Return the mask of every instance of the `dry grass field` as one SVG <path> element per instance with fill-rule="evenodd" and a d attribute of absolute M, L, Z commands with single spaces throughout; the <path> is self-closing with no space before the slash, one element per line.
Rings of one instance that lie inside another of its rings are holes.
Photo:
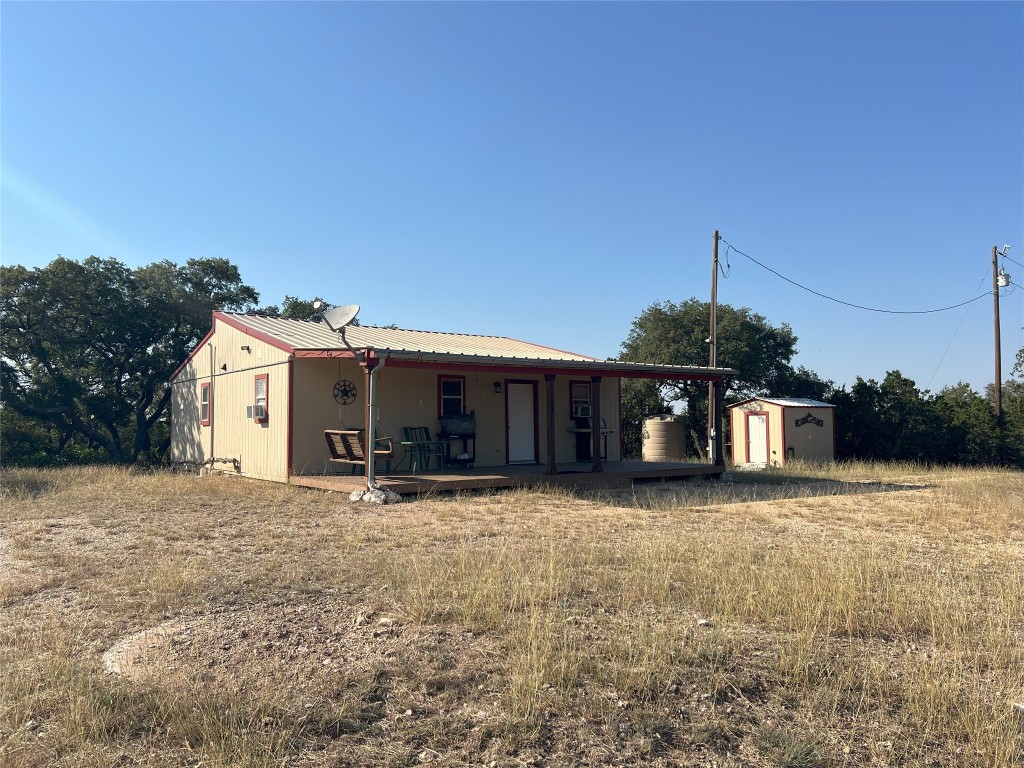
<path fill-rule="evenodd" d="M 4 470 L 0 500 L 0 766 L 41 766 L 607 766 L 1022 766 L 1024 679 L 1024 475 L 1018 472 L 856 464 L 736 474 L 730 482 L 691 481 L 585 493 L 525 491 L 428 498 L 386 508 L 357 505 L 337 494 L 231 479 L 93 469 L 53 471 Z"/>

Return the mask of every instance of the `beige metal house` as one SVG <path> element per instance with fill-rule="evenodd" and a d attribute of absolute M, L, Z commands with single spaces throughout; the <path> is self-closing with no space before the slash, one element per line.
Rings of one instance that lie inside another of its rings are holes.
<path fill-rule="evenodd" d="M 794 398 L 752 398 L 727 406 L 730 418 L 732 446 L 732 461 L 735 466 L 783 466 L 789 460 L 797 460 L 825 462 L 834 460 L 835 434 L 835 405 L 810 399 Z"/>
<path fill-rule="evenodd" d="M 445 463 L 471 467 L 498 467 L 527 464 L 541 465 L 554 474 L 558 464 L 590 462 L 595 470 L 621 458 L 620 379 L 629 377 L 709 381 L 720 387 L 732 370 L 603 361 L 509 338 L 358 326 L 346 328 L 347 347 L 338 334 L 323 324 L 255 315 L 214 312 L 212 329 L 171 378 L 172 396 L 171 461 L 199 464 L 249 477 L 286 482 L 295 477 L 347 473 L 353 469 L 331 462 L 324 429 L 366 429 L 370 378 L 375 376 L 377 415 L 371 432 L 392 437 L 398 451 L 390 467 L 377 469 L 380 474 L 411 468 L 400 448 L 404 427 L 428 427 L 434 440 L 441 438 L 445 425 L 452 434 L 445 437 Z"/>

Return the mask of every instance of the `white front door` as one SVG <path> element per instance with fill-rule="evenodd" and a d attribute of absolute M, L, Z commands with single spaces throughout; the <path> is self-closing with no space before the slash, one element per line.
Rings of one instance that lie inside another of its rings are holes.
<path fill-rule="evenodd" d="M 747 454 L 747 462 L 753 464 L 767 464 L 768 460 L 767 413 L 749 413 L 746 421 L 748 449 Z"/>
<path fill-rule="evenodd" d="M 536 418 L 536 387 L 533 383 L 509 382 L 506 387 L 507 428 L 508 440 L 508 463 L 537 461 L 535 428 Z"/>

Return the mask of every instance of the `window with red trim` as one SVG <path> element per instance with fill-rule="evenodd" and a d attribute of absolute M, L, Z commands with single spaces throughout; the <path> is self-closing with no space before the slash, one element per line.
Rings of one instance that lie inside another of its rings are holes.
<path fill-rule="evenodd" d="M 570 395 L 569 401 L 570 407 L 570 418 L 574 418 L 578 416 L 590 417 L 591 395 L 591 382 L 587 381 L 569 381 Z"/>
<path fill-rule="evenodd" d="M 210 382 L 200 383 L 200 422 L 201 426 L 210 426 L 212 414 L 211 389 Z"/>
<path fill-rule="evenodd" d="M 269 374 L 260 374 L 255 376 L 254 385 L 253 417 L 255 422 L 260 423 L 267 422 L 269 417 Z"/>
<path fill-rule="evenodd" d="M 456 376 L 440 375 L 438 379 L 438 411 L 439 417 L 455 415 L 466 413 L 465 404 L 465 389 L 466 385 L 464 376 Z"/>

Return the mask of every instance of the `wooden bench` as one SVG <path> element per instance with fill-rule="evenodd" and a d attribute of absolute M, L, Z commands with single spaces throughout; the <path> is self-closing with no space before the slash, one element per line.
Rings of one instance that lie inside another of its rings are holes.
<path fill-rule="evenodd" d="M 366 457 L 363 430 L 324 430 L 324 436 L 331 455 L 330 461 L 352 465 L 353 475 L 361 465 L 365 470 Z M 375 463 L 383 460 L 385 464 L 385 472 L 391 472 L 391 460 L 395 458 L 391 437 L 375 438 L 375 446 L 374 451 Z"/>

